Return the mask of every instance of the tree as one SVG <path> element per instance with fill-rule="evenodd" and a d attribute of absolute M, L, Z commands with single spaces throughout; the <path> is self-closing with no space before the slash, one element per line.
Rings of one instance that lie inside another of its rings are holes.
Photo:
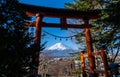
<path fill-rule="evenodd" d="M 120 12 L 118 10 L 120 7 L 120 1 L 112 0 L 111 0 L 107 2 L 105 10 L 104 8 L 101 15 L 101 18 L 97 20 L 98 25 L 101 25 L 101 33 L 100 31 L 101 38 L 99 38 L 98 42 L 97 40 L 97 45 L 100 46 L 106 46 L 107 52 L 108 54 L 112 55 L 112 59 L 111 57 L 110 62 L 114 62 L 120 50 L 118 49 L 120 49 L 119 46 L 120 41 L 119 38 L 120 37 L 119 34 L 120 33 L 119 26 L 120 18 L 119 20 Z"/>
<path fill-rule="evenodd" d="M 119 46 L 120 44 L 119 36 L 120 38 L 119 33 L 120 33 L 119 26 L 120 18 L 119 20 L 120 12 L 118 10 L 120 7 L 120 1 L 118 0 L 74 0 L 74 4 L 66 3 L 66 7 L 68 8 L 80 10 L 86 11 L 84 10 L 91 10 L 100 9 L 102 11 L 100 15 L 100 17 L 97 21 L 93 20 L 91 20 L 91 24 L 94 26 L 91 28 L 91 34 L 93 39 L 92 40 L 94 48 L 98 51 L 100 47 L 105 46 L 108 54 L 116 55 L 109 61 L 114 62 L 116 57 L 119 53 L 119 48 L 120 50 Z M 85 32 L 81 31 L 80 32 L 76 38 L 76 39 L 78 43 L 82 43 L 85 42 L 84 39 L 84 33 Z"/>
<path fill-rule="evenodd" d="M 32 34 L 31 35 L 28 31 L 28 29 L 23 23 L 30 20 L 31 19 L 27 16 L 26 15 L 22 9 L 18 1 L 16 0 L 0 0 L 0 77 L 22 77 L 26 75 L 29 71 L 30 66 L 35 64 L 31 64 L 32 62 L 33 57 L 35 53 L 38 49 L 40 49 L 39 47 L 35 47 L 36 45 L 34 44 Z M 44 46 L 41 46 L 41 50 L 43 47 Z"/>

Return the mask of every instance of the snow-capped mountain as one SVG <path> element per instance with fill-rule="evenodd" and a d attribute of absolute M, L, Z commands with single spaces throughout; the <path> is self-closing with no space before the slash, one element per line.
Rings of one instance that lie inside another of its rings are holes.
<path fill-rule="evenodd" d="M 62 44 L 63 43 L 57 43 L 51 46 L 42 52 L 47 53 L 49 53 L 50 56 L 54 56 L 55 58 L 55 56 L 60 57 L 70 56 L 70 54 L 68 53 L 74 52 L 72 49 L 67 46 Z"/>
<path fill-rule="evenodd" d="M 69 48 L 61 43 L 57 43 L 47 49 L 48 50 L 68 50 Z"/>

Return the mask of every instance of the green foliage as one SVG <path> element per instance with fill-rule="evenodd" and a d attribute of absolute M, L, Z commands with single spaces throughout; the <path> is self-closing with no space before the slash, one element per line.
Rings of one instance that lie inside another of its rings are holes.
<path fill-rule="evenodd" d="M 91 6 L 90 1 L 86 1 L 82 0 L 83 1 L 77 0 L 75 0 L 74 4 L 66 3 L 66 7 L 67 7 L 71 9 L 82 10 L 87 10 L 91 8 Z"/>
<path fill-rule="evenodd" d="M 99 23 L 104 23 L 102 25 L 104 29 L 102 30 L 105 30 L 101 32 L 102 36 L 102 38 L 103 38 L 100 42 L 106 46 L 108 47 L 106 47 L 108 52 L 108 53 L 112 55 L 113 56 L 115 56 L 111 58 L 111 62 L 114 62 L 115 60 L 115 59 L 119 53 L 119 49 L 120 49 L 119 45 L 120 43 L 120 38 L 119 40 L 120 36 L 120 32 L 119 27 L 120 29 L 120 22 L 119 24 L 120 20 L 120 12 L 117 10 L 120 9 L 120 2 L 119 1 L 117 2 L 113 2 L 109 3 L 105 10 L 102 11 L 108 16 L 102 19 L 101 18 Z M 102 16 L 104 14 L 103 12 Z M 100 46 L 100 43 L 99 44 Z"/>
<path fill-rule="evenodd" d="M 95 1 L 91 0 L 75 0 L 74 3 L 75 4 L 68 4 L 70 3 L 66 4 L 67 9 L 68 8 L 81 10 L 85 11 L 83 10 L 91 10 L 100 9 L 101 11 L 100 18 L 99 18 L 96 20 L 91 20 L 90 23 L 94 26 L 90 29 L 91 31 L 93 45 L 98 51 L 100 47 L 105 46 L 107 51 L 107 53 L 114 55 L 116 55 L 117 56 L 119 52 L 120 38 L 119 40 L 120 36 L 120 10 L 119 12 L 120 6 L 120 1 L 118 0 L 93 0 Z M 77 35 L 79 36 L 76 36 L 77 43 L 83 43 L 84 45 L 85 40 L 83 40 L 84 36 L 84 32 L 80 32 L 82 33 Z M 114 57 L 112 61 L 116 60 L 115 59 L 115 57 Z"/>
<path fill-rule="evenodd" d="M 31 58 L 32 59 L 35 53 L 41 47 L 36 47 L 35 43 L 34 45 L 33 42 L 33 38 L 29 32 L 28 33 L 28 28 L 23 25 L 23 23 L 30 20 L 30 18 L 25 15 L 25 14 L 20 7 L 19 2 L 16 0 L 0 0 L 0 77 L 22 77 L 28 73 L 32 62 Z M 42 50 L 42 47 L 41 48 Z"/>

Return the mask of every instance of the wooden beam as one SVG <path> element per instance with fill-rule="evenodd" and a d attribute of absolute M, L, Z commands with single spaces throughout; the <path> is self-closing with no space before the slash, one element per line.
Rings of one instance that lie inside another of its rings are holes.
<path fill-rule="evenodd" d="M 101 57 L 101 52 L 96 52 L 91 54 L 94 56 L 96 56 L 100 55 Z"/>
<path fill-rule="evenodd" d="M 93 25 L 87 25 L 87 26 L 83 24 L 67 24 L 64 26 L 65 25 L 61 26 L 61 24 L 57 23 L 44 23 L 43 21 L 42 26 L 42 27 L 46 27 L 57 28 L 64 28 L 62 27 L 67 28 L 81 28 L 81 29 L 85 28 L 89 28 Z M 27 22 L 23 24 L 27 25 L 25 26 L 35 27 L 36 22 Z"/>
<path fill-rule="evenodd" d="M 85 58 L 88 58 L 88 54 L 83 54 L 84 59 Z"/>
<path fill-rule="evenodd" d="M 22 24 L 26 25 L 24 26 L 35 27 L 36 23 L 37 22 L 26 22 Z"/>
<path fill-rule="evenodd" d="M 88 19 L 94 19 L 98 18 L 101 11 L 99 10 L 94 10 L 82 11 L 73 9 L 69 9 L 55 8 L 45 7 L 32 5 L 20 3 L 22 10 L 25 11 L 28 16 L 35 16 L 37 12 L 38 13 L 44 15 L 42 16 L 52 17 L 56 17 L 63 18 L 61 17 L 70 18 L 82 18 L 87 16 L 88 17 L 90 18 Z"/>
<path fill-rule="evenodd" d="M 79 25 L 81 24 L 66 24 L 66 27 L 69 28 L 88 28 L 92 25 L 86 26 L 83 24 Z M 42 27 L 52 27 L 57 28 L 61 28 L 61 24 L 53 23 L 44 23 L 43 22 Z"/>

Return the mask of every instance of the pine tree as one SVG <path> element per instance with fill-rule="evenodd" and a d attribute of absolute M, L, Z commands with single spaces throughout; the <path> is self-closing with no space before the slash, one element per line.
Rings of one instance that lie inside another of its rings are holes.
<path fill-rule="evenodd" d="M 120 8 L 120 1 L 118 0 L 74 0 L 74 4 L 66 3 L 66 8 L 73 9 L 81 10 L 83 11 L 94 10 L 98 9 L 101 10 L 100 18 L 99 18 L 96 20 L 91 20 L 91 22 L 90 23 L 94 26 L 89 30 L 91 30 L 92 40 L 94 48 L 98 51 L 100 47 L 105 46 L 106 48 L 106 52 L 109 54 L 116 55 L 112 57 L 110 61 L 114 62 L 116 57 L 119 53 L 120 47 L 119 48 L 120 43 L 119 36 L 120 38 L 119 34 L 120 32 L 119 28 L 120 16 L 119 18 L 120 14 L 120 11 L 117 10 Z M 80 45 L 80 43 L 84 44 L 85 41 L 84 38 L 85 38 L 84 36 L 84 32 L 82 31 L 78 31 L 80 32 L 76 37 L 77 43 L 79 43 Z M 86 46 L 84 45 L 84 49 L 86 49 Z"/>
<path fill-rule="evenodd" d="M 0 0 L 0 77 L 22 77 L 26 75 L 29 71 L 30 66 L 35 65 L 33 64 L 32 63 L 32 59 L 36 51 L 38 50 L 33 41 L 33 35 L 28 32 L 28 28 L 22 23 L 29 21 L 30 19 L 24 12 L 21 7 L 21 6 L 17 0 Z M 43 48 L 42 46 L 41 49 Z"/>

